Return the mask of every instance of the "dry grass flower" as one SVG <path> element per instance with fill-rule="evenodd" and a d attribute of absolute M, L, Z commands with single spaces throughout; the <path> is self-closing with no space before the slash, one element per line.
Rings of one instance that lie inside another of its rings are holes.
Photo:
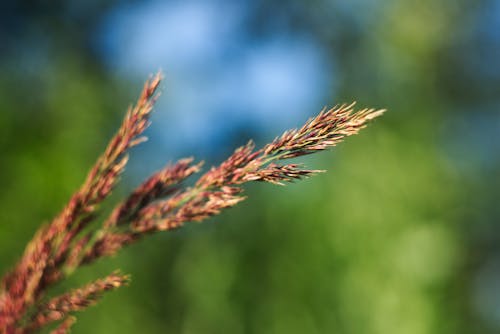
<path fill-rule="evenodd" d="M 141 135 L 148 126 L 154 102 L 157 98 L 162 75 L 158 74 L 147 81 L 137 103 L 128 110 L 121 126 L 91 170 L 82 186 L 71 198 L 67 204 L 48 226 L 42 226 L 28 245 L 17 265 L 3 278 L 0 288 L 0 332 L 8 334 L 24 334 L 34 332 L 55 322 L 60 322 L 53 333 L 67 333 L 75 320 L 72 314 L 96 303 L 104 292 L 126 285 L 128 277 L 115 273 L 82 287 L 47 300 L 46 292 L 49 287 L 71 274 L 80 266 L 114 254 L 122 248 L 151 233 L 178 228 L 188 222 L 201 221 L 239 203 L 244 199 L 242 185 L 247 182 L 258 181 L 281 185 L 313 175 L 322 171 L 304 169 L 301 165 L 290 163 L 282 165 L 281 161 L 327 149 L 336 145 L 346 137 L 356 134 L 371 120 L 381 115 L 385 111 L 370 109 L 354 110 L 354 104 L 335 106 L 308 120 L 301 128 L 288 131 L 259 150 L 250 142 L 235 150 L 233 154 L 218 166 L 213 167 L 201 176 L 193 186 L 185 187 L 183 181 L 201 170 L 202 163 L 194 163 L 192 158 L 183 159 L 158 171 L 140 185 L 122 202 L 118 204 L 100 226 L 88 225 L 97 218 L 96 208 L 110 195 L 123 171 L 128 160 L 128 149 L 146 140 Z"/>

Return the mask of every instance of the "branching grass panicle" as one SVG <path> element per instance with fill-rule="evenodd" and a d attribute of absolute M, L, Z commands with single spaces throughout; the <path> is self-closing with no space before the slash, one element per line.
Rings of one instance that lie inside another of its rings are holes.
<path fill-rule="evenodd" d="M 108 217 L 100 217 L 96 208 L 111 194 L 127 164 L 129 149 L 145 140 L 142 134 L 149 125 L 153 106 L 158 96 L 161 73 L 147 81 L 137 103 L 129 109 L 118 131 L 90 171 L 84 183 L 50 224 L 41 227 L 27 246 L 22 257 L 14 268 L 4 276 L 0 288 L 0 332 L 8 334 L 28 334 L 49 326 L 57 326 L 51 333 L 68 333 L 75 320 L 74 313 L 95 304 L 105 292 L 118 288 L 128 283 L 129 277 L 118 272 L 48 300 L 45 293 L 50 287 L 72 274 L 81 266 L 114 254 L 124 247 L 152 233 L 179 228 L 185 223 L 203 221 L 244 200 L 242 187 L 245 183 L 259 181 L 280 185 L 311 176 L 322 171 L 305 169 L 301 164 L 285 163 L 287 159 L 310 154 L 335 146 L 347 137 L 358 133 L 371 120 L 383 114 L 384 110 L 367 109 L 355 110 L 353 104 L 336 106 L 322 111 L 315 117 L 311 118 L 300 128 L 288 131 L 260 149 L 250 142 L 239 148 L 218 166 L 212 167 L 191 186 L 182 185 L 184 180 L 201 171 L 202 162 L 196 162 L 191 158 L 183 159 L 158 171 L 141 184 L 126 198 L 113 209 Z M 104 222 L 95 228 L 89 224 L 99 218 Z"/>

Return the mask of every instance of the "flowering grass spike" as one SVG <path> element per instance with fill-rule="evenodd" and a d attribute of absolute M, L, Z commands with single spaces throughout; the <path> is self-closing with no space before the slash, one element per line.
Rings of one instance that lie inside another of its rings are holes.
<path fill-rule="evenodd" d="M 334 147 L 347 136 L 356 134 L 371 120 L 381 115 L 385 110 L 365 109 L 354 111 L 354 104 L 340 105 L 323 111 L 300 128 L 288 131 L 260 149 L 250 142 L 239 148 L 221 164 L 208 170 L 191 187 L 184 186 L 183 181 L 202 170 L 202 162 L 194 163 L 192 158 L 183 159 L 158 171 L 140 185 L 125 199 L 115 207 L 107 217 L 98 217 L 97 209 L 100 203 L 108 197 L 116 185 L 128 160 L 128 149 L 146 140 L 141 135 L 149 125 L 149 120 L 161 80 L 161 75 L 157 74 L 146 83 L 137 103 L 128 110 L 121 126 L 91 170 L 82 186 L 71 198 L 67 204 L 48 226 L 42 226 L 27 246 L 23 256 L 12 270 L 4 276 L 0 288 L 0 333 L 11 334 L 28 334 L 58 322 L 52 333 L 68 333 L 75 320 L 74 313 L 95 304 L 105 292 L 118 288 L 128 283 L 128 277 L 115 273 L 82 287 L 51 298 L 45 296 L 48 288 L 72 274 L 81 266 L 114 254 L 124 247 L 152 233 L 178 228 L 189 222 L 200 222 L 244 200 L 242 184 L 249 182 L 258 181 L 281 185 L 310 176 L 322 171 L 305 169 L 300 165 L 281 161 Z M 101 226 L 89 225 L 98 218 L 104 218 Z"/>

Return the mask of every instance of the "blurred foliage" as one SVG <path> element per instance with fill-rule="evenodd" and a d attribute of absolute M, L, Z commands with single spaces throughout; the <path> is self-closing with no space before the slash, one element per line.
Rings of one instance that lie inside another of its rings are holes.
<path fill-rule="evenodd" d="M 487 308 L 500 308 L 498 271 L 483 269 L 491 263 L 498 264 L 500 246 L 498 197 L 500 165 L 497 152 L 489 154 L 487 166 L 476 160 L 476 147 L 462 141 L 464 132 L 480 135 L 483 129 L 472 120 L 498 112 L 498 91 L 500 76 L 470 70 L 471 42 L 482 43 L 476 50 L 488 50 L 489 39 L 475 39 L 483 17 L 495 0 L 468 1 L 462 0 L 310 1 L 296 0 L 287 2 L 257 1 L 248 21 L 256 36 L 272 32 L 278 22 L 292 32 L 306 32 L 316 37 L 339 66 L 339 98 L 346 101 L 356 99 L 363 105 L 389 108 L 389 112 L 357 137 L 351 138 L 334 152 L 303 160 L 308 166 L 325 169 L 329 172 L 285 188 L 258 184 L 248 188 L 249 200 L 209 222 L 187 226 L 178 232 L 157 235 L 129 248 L 116 257 L 81 270 L 65 284 L 72 287 L 120 268 L 134 277 L 131 286 L 107 296 L 101 304 L 79 315 L 74 333 L 340 333 L 496 333 L 500 327 L 500 315 Z M 0 55 L 0 169 L 0 267 L 3 273 L 14 263 L 39 224 L 49 221 L 82 181 L 90 165 L 117 126 L 121 115 L 141 83 L 128 84 L 112 76 L 98 59 L 88 37 L 107 7 L 94 1 L 47 3 L 47 1 L 18 1 L 0 11 L 2 51 Z M 479 297 L 490 294 L 499 298 L 488 303 Z M 45 52 L 32 55 L 32 43 Z M 499 141 L 498 135 L 486 138 Z M 311 106 L 311 114 L 320 106 Z"/>

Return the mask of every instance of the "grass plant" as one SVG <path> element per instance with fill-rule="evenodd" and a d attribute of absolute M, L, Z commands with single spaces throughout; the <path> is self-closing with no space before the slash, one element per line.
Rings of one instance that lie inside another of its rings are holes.
<path fill-rule="evenodd" d="M 137 103 L 129 109 L 119 129 L 88 174 L 86 180 L 52 222 L 39 228 L 18 263 L 3 277 L 0 288 L 0 332 L 7 334 L 23 334 L 34 333 L 41 329 L 56 326 L 51 333 L 68 333 L 75 320 L 74 313 L 95 304 L 104 293 L 128 284 L 129 277 L 116 271 L 105 277 L 52 298 L 47 297 L 47 289 L 76 272 L 79 267 L 115 254 L 123 248 L 153 233 L 180 228 L 188 222 L 200 222 L 238 204 L 245 199 L 242 186 L 246 183 L 259 181 L 280 185 L 305 178 L 324 171 L 305 169 L 301 164 L 287 163 L 289 159 L 318 152 L 335 146 L 349 136 L 356 134 L 373 119 L 383 114 L 384 110 L 366 109 L 354 110 L 354 104 L 340 105 L 322 111 L 299 128 L 287 131 L 262 148 L 256 149 L 252 141 L 238 148 L 225 161 L 202 174 L 192 186 L 186 186 L 184 181 L 194 174 L 201 172 L 203 163 L 187 158 L 166 166 L 148 178 L 106 216 L 98 210 L 101 203 L 107 199 L 119 181 L 127 163 L 129 148 L 146 141 L 142 134 L 149 125 L 150 116 L 157 98 L 162 76 L 158 74 L 147 81 Z"/>

